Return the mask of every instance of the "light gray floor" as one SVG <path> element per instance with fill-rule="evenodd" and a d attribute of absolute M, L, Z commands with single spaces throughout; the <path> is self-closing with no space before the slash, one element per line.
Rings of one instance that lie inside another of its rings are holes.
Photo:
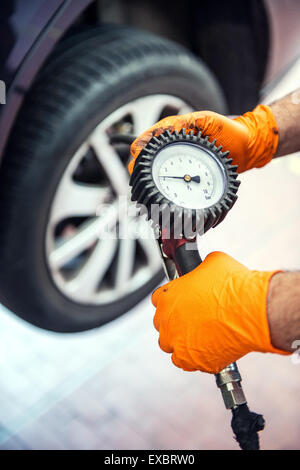
<path fill-rule="evenodd" d="M 119 320 L 99 330 L 75 335 L 58 335 L 33 328 L 2 309 L 0 319 L 0 449 L 152 449 L 224 449 L 237 449 L 230 428 L 230 414 L 225 410 L 212 376 L 199 373 L 185 373 L 173 367 L 168 356 L 160 351 L 157 345 L 157 335 L 152 325 L 153 308 L 148 297 L 135 309 Z M 273 162 L 266 168 L 252 171 L 243 176 L 238 203 L 221 226 L 209 232 L 201 242 L 201 256 L 213 250 L 224 250 L 251 268 L 264 269 L 300 269 L 300 183 L 300 158 L 293 156 Z M 240 368 L 244 378 L 244 386 L 251 407 L 256 411 L 263 412 L 268 425 L 262 435 L 262 447 L 266 449 L 298 449 L 300 440 L 300 365 L 293 364 L 290 358 L 268 355 L 252 354 L 240 361 Z"/>

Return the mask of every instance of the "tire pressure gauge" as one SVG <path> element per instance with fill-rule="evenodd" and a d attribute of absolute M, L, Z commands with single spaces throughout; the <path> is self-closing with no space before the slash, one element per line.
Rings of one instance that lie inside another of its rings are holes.
<path fill-rule="evenodd" d="M 203 233 L 220 223 L 237 200 L 237 191 L 240 183 L 237 179 L 237 166 L 232 165 L 232 159 L 228 157 L 229 152 L 222 152 L 222 148 L 215 145 L 216 141 L 209 142 L 208 137 L 202 138 L 200 131 L 196 136 L 191 132 L 187 135 L 184 129 L 179 132 L 170 133 L 168 130 L 157 137 L 153 137 L 140 153 L 136 161 L 130 181 L 132 188 L 132 199 L 146 207 L 148 217 L 159 230 L 158 243 L 168 278 L 173 279 L 179 275 L 187 274 L 202 262 L 198 251 L 189 249 L 190 241 L 195 239 L 197 233 Z M 232 428 L 241 448 L 249 450 L 259 449 L 258 431 L 262 430 L 264 426 L 263 416 L 250 411 L 241 385 L 241 378 L 236 363 L 229 365 L 219 373 L 215 377 L 226 407 L 232 411 Z M 167 220 L 169 229 L 164 226 Z"/>
<path fill-rule="evenodd" d="M 197 226 L 197 222 L 202 221 L 202 227 L 204 232 L 222 221 L 237 199 L 236 194 L 240 183 L 237 179 L 237 166 L 231 165 L 232 159 L 228 159 L 228 152 L 222 152 L 222 147 L 215 147 L 215 141 L 210 142 L 208 137 L 202 138 L 200 133 L 194 135 L 192 131 L 187 135 L 184 129 L 180 132 L 171 133 L 167 131 L 157 137 L 153 137 L 140 154 L 135 164 L 130 183 L 132 187 L 132 200 L 144 205 L 147 209 L 149 219 L 153 214 L 153 204 L 161 214 L 168 210 L 170 214 L 171 227 L 179 219 L 186 222 L 190 221 L 192 230 Z"/>

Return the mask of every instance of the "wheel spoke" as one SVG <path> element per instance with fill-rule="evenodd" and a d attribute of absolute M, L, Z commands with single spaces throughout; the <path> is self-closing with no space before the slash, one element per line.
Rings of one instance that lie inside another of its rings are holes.
<path fill-rule="evenodd" d="M 145 254 L 147 261 L 148 266 L 154 271 L 160 267 L 161 267 L 161 261 L 159 253 L 158 248 L 154 239 L 145 238 L 141 238 L 136 241 L 141 245 L 141 246 Z"/>
<path fill-rule="evenodd" d="M 111 184 L 118 195 L 127 195 L 129 191 L 129 187 L 128 183 L 129 175 L 127 169 L 112 146 L 110 145 L 108 137 L 105 132 L 100 129 L 98 131 L 97 128 L 90 138 L 90 145 L 93 147 L 94 151 L 109 179 Z"/>
<path fill-rule="evenodd" d="M 167 105 L 174 105 L 174 107 L 178 109 L 183 104 L 181 100 L 164 95 L 156 95 L 154 96 L 150 96 L 136 100 L 132 103 L 131 112 L 133 117 L 134 127 L 134 131 L 136 135 L 139 135 L 158 121 L 162 112 Z"/>
<path fill-rule="evenodd" d="M 99 205 L 103 203 L 110 193 L 110 189 L 75 182 L 67 175 L 63 180 L 56 195 L 56 200 L 52 209 L 51 222 L 51 226 L 55 225 L 62 220 L 69 217 L 82 216 L 95 216 Z"/>
<path fill-rule="evenodd" d="M 185 114 L 189 113 L 194 111 L 194 109 L 190 106 L 185 103 L 183 103 L 178 110 L 178 115 Z"/>
<path fill-rule="evenodd" d="M 73 237 L 63 242 L 50 253 L 49 260 L 51 268 L 55 270 L 60 268 L 77 256 L 83 251 L 88 248 L 99 238 L 101 238 L 101 233 L 105 232 L 107 233 L 116 224 L 118 217 L 118 208 L 116 203 L 111 205 L 104 215 L 96 218 L 83 225 Z"/>
<path fill-rule="evenodd" d="M 107 238 L 107 239 L 99 241 L 87 261 L 81 269 L 78 275 L 71 281 L 67 283 L 66 287 L 70 294 L 75 294 L 77 298 L 89 299 L 92 294 L 94 294 L 97 288 L 111 264 L 117 247 L 118 241 L 116 238 Z"/>
<path fill-rule="evenodd" d="M 153 235 L 153 231 L 148 222 L 142 217 L 135 218 L 129 219 L 127 229 L 129 238 L 135 240 L 140 246 L 145 254 L 147 266 L 153 271 L 158 270 L 161 266 L 161 260 L 159 250 L 155 239 Z"/>
<path fill-rule="evenodd" d="M 130 277 L 132 273 L 133 268 L 135 251 L 136 240 L 129 238 L 125 239 L 119 239 L 119 250 L 117 270 L 116 281 L 116 288 L 120 291 L 126 291 L 126 284 Z"/>

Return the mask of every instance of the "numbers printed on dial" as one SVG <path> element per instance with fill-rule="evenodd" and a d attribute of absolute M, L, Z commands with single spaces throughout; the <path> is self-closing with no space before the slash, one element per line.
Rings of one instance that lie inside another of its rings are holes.
<path fill-rule="evenodd" d="M 221 199 L 224 191 L 224 174 L 221 165 L 217 162 L 216 158 L 207 151 L 200 147 L 192 144 L 178 143 L 164 147 L 157 155 L 152 166 L 152 173 L 154 181 L 159 191 L 167 198 L 171 201 L 184 208 L 201 209 L 207 208 L 216 203 Z"/>

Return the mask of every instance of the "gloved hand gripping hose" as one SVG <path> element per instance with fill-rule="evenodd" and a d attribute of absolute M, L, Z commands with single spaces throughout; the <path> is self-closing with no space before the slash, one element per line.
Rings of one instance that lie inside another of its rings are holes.
<path fill-rule="evenodd" d="M 226 408 L 231 409 L 232 413 L 232 419 L 231 424 L 236 440 L 242 450 L 259 450 L 259 441 L 258 432 L 264 429 L 265 421 L 262 415 L 250 411 L 247 405 L 246 399 L 241 386 L 241 378 L 236 363 L 232 363 L 219 373 L 215 375 L 217 385 L 221 391 Z M 179 276 L 185 274 L 196 268 L 202 261 L 198 252 L 194 250 L 188 250 L 186 245 L 190 242 L 186 240 L 174 240 L 170 239 L 166 240 L 161 239 L 161 247 L 164 253 L 169 259 L 173 259 Z"/>

